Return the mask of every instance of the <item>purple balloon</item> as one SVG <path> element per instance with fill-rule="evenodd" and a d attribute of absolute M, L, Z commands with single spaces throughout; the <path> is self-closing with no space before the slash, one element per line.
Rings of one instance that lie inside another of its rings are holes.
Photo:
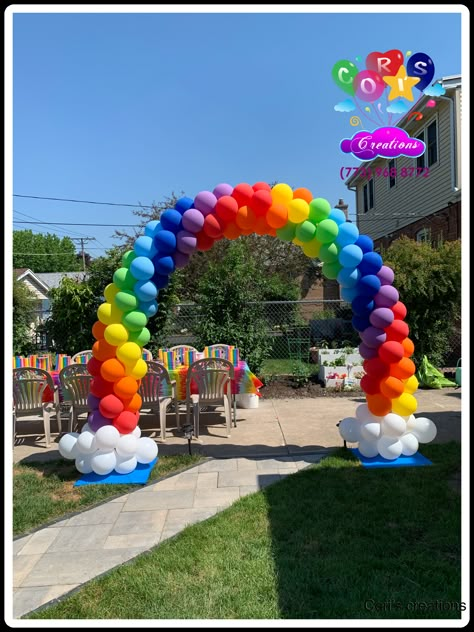
<path fill-rule="evenodd" d="M 370 326 L 360 333 L 360 336 L 363 342 L 369 347 L 374 348 L 378 347 L 386 341 L 386 333 L 381 328 Z"/>
<path fill-rule="evenodd" d="M 222 184 L 219 184 L 214 188 L 213 193 L 217 199 L 224 196 L 231 196 L 231 195 L 233 191 L 233 187 L 231 185 L 224 183 L 220 183 Z"/>
<path fill-rule="evenodd" d="M 200 210 L 193 208 L 185 211 L 182 217 L 182 225 L 184 229 L 193 233 L 199 232 L 202 228 L 204 224 L 204 215 Z"/>
<path fill-rule="evenodd" d="M 177 251 L 173 254 L 173 258 L 175 263 L 176 268 L 184 268 L 188 263 L 190 258 L 190 254 L 185 254 L 179 251 Z"/>
<path fill-rule="evenodd" d="M 377 273 L 377 275 L 380 280 L 382 285 L 391 285 L 393 284 L 394 276 L 394 272 L 390 267 L 383 265 Z"/>
<path fill-rule="evenodd" d="M 372 311 L 369 317 L 370 322 L 375 328 L 384 329 L 392 323 L 394 319 L 394 314 L 392 310 L 386 307 L 379 307 Z"/>
<path fill-rule="evenodd" d="M 202 212 L 203 215 L 206 216 L 211 213 L 214 209 L 217 199 L 215 195 L 209 191 L 201 191 L 196 197 L 194 201 L 194 207 Z"/>
<path fill-rule="evenodd" d="M 97 432 L 98 429 L 106 425 L 112 425 L 112 420 L 103 416 L 98 409 L 89 414 L 88 421 L 89 426 L 93 432 Z"/>
<path fill-rule="evenodd" d="M 382 285 L 378 293 L 374 296 L 374 301 L 377 307 L 391 307 L 397 303 L 399 299 L 399 294 L 396 288 L 391 285 Z"/>
<path fill-rule="evenodd" d="M 370 347 L 368 346 L 363 342 L 361 342 L 359 346 L 359 352 L 362 358 L 366 359 L 370 359 L 375 357 L 379 354 L 377 348 Z"/>
<path fill-rule="evenodd" d="M 87 400 L 87 404 L 90 410 L 97 410 L 99 407 L 99 403 L 100 405 L 101 398 L 100 398 L 96 396 L 91 393 L 89 393 Z"/>
<path fill-rule="evenodd" d="M 184 254 L 189 254 L 193 253 L 196 248 L 197 243 L 197 239 L 193 233 L 185 230 L 184 230 L 177 233 L 177 250 Z"/>

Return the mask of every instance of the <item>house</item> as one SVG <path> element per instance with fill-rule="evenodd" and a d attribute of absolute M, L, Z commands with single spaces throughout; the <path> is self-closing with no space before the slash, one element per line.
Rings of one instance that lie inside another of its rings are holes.
<path fill-rule="evenodd" d="M 426 145 L 425 153 L 417 159 L 403 156 L 390 160 L 379 158 L 361 163 L 364 168 L 349 177 L 345 183 L 348 189 L 355 192 L 357 223 L 360 233 L 369 235 L 374 241 L 374 248 L 380 251 L 403 234 L 418 241 L 428 241 L 434 244 L 441 242 L 459 239 L 461 234 L 461 76 L 456 75 L 443 78 L 434 83 L 440 83 L 446 91 L 444 95 L 434 98 L 424 94 L 399 121 L 396 126 L 405 130 L 410 136 L 424 141 Z"/>

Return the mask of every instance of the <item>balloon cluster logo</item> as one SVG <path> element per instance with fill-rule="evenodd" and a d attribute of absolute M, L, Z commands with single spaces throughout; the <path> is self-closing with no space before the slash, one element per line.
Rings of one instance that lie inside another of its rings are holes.
<path fill-rule="evenodd" d="M 149 222 L 130 250 L 123 255 L 122 264 L 113 274 L 113 280 L 104 290 L 105 301 L 99 306 L 92 332 L 95 341 L 87 368 L 92 377 L 88 401 L 90 413 L 82 432 L 65 434 L 60 440 L 59 449 L 62 456 L 74 460 L 79 472 L 106 475 L 114 471 L 125 474 L 134 470 L 138 463 L 150 463 L 158 453 L 156 441 L 142 436 L 138 425 L 142 400 L 139 392 L 141 381 L 147 373 L 147 364 L 142 358 L 142 349 L 150 340 L 150 332 L 146 324 L 158 312 L 158 293 L 166 288 L 175 269 L 185 267 L 194 252 L 210 250 L 216 241 L 223 238 L 232 240 L 247 234 L 269 235 L 299 246 L 307 257 L 320 259 L 324 277 L 340 282 L 342 299 L 352 303 L 353 315 L 352 324 L 361 336 L 360 352 L 366 373 L 361 382 L 367 401 L 366 409 L 357 413 L 357 417 L 341 424 L 340 431 L 345 438 L 359 437 L 362 454 L 376 451 L 395 459 L 399 451 L 413 449 L 433 433 L 432 423 L 411 418 L 418 405 L 413 394 L 418 387 L 412 355 L 414 348 L 405 319 L 406 309 L 393 286 L 394 272 L 383 264 L 381 256 L 374 251 L 371 237 L 359 234 L 358 228 L 324 198 L 316 197 L 306 188 L 292 189 L 288 184 L 280 183 L 272 187 L 263 181 L 253 185 L 242 183 L 236 185 L 220 184 L 211 191 L 202 191 L 194 198 L 182 197 L 156 220 Z"/>
<path fill-rule="evenodd" d="M 335 111 L 344 113 L 359 112 L 351 115 L 349 121 L 351 126 L 365 126 L 369 123 L 377 126 L 381 126 L 385 136 L 385 145 L 380 145 L 379 149 L 386 150 L 389 143 L 391 152 L 382 151 L 371 156 L 359 157 L 357 149 L 358 138 L 344 139 L 341 144 L 341 149 L 346 153 L 352 153 L 361 160 L 368 160 L 378 155 L 389 158 L 404 155 L 413 157 L 421 155 L 425 149 L 424 143 L 415 139 L 409 139 L 408 153 L 405 142 L 397 138 L 398 133 L 393 125 L 426 95 L 432 97 L 423 106 L 430 109 L 436 106 L 435 98 L 444 95 L 445 89 L 438 83 L 431 85 L 435 70 L 434 62 L 429 55 L 423 52 L 412 53 L 408 50 L 405 55 L 399 50 L 393 49 L 386 52 L 371 52 L 366 59 L 366 68 L 360 70 L 352 61 L 345 59 L 337 61 L 332 68 L 332 77 L 338 87 L 350 96 L 333 107 Z M 423 113 L 415 110 L 412 114 L 420 121 L 423 117 Z M 356 147 L 356 152 L 351 149 L 350 144 Z M 395 149 L 397 145 L 400 150 L 397 154 Z"/>

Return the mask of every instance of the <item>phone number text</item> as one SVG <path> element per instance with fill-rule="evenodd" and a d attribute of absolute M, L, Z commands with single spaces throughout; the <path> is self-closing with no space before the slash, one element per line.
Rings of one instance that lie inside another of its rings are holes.
<path fill-rule="evenodd" d="M 408 177 L 429 177 L 429 168 L 425 167 L 405 167 L 398 169 L 394 167 L 390 168 L 376 167 L 377 168 L 367 167 L 341 167 L 340 174 L 341 179 L 344 180 L 352 175 L 359 175 L 368 179 L 375 177 L 395 178 L 399 177 L 403 178 Z"/>

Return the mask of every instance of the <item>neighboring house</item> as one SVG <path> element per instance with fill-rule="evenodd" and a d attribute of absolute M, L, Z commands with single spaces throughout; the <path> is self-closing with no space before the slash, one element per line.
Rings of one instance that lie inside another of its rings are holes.
<path fill-rule="evenodd" d="M 372 178 L 363 177 L 363 172 L 347 178 L 346 186 L 356 193 L 356 212 L 359 231 L 370 236 L 374 241 L 374 249 L 381 250 L 403 234 L 418 241 L 427 241 L 434 244 L 444 241 L 460 239 L 461 232 L 461 76 L 449 76 L 439 81 L 446 91 L 445 95 L 435 97 L 436 107 L 427 107 L 427 102 L 434 97 L 424 95 L 400 120 L 396 126 L 405 130 L 411 137 L 423 140 L 426 145 L 426 152 L 418 158 L 399 157 L 393 160 L 379 158 L 360 163 L 360 167 L 371 168 Z M 424 114 L 418 121 L 415 112 Z"/>

